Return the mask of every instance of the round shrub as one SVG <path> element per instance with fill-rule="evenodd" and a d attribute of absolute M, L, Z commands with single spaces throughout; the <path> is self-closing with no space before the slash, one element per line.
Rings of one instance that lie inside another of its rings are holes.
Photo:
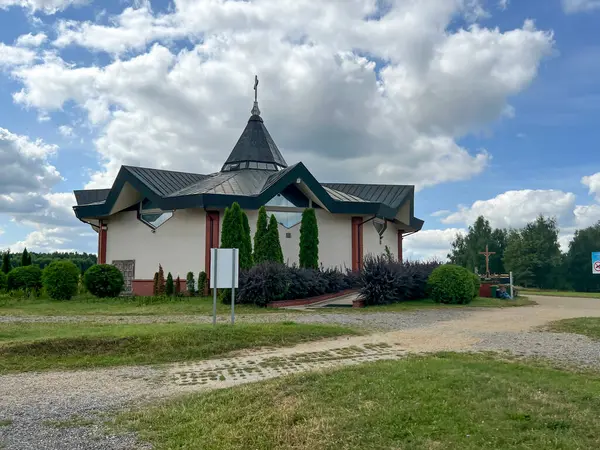
<path fill-rule="evenodd" d="M 56 300 L 68 300 L 77 293 L 79 280 L 79 269 L 74 263 L 68 260 L 57 260 L 48 265 L 44 270 L 42 279 L 45 290 L 49 297 Z"/>
<path fill-rule="evenodd" d="M 437 303 L 454 304 L 466 304 L 471 302 L 473 298 L 474 286 L 474 281 L 471 273 L 466 269 L 462 267 L 448 264 L 436 268 L 429 277 L 428 285 L 432 299 Z"/>
<path fill-rule="evenodd" d="M 99 264 L 91 267 L 85 272 L 84 279 L 84 283 L 89 292 L 95 296 L 102 298 L 118 296 L 122 290 L 124 285 L 124 279 L 121 271 L 112 265 L 106 264 Z"/>
<path fill-rule="evenodd" d="M 7 276 L 4 272 L 0 271 L 0 291 L 4 291 L 7 287 Z"/>
<path fill-rule="evenodd" d="M 18 267 L 13 269 L 8 273 L 7 280 L 8 290 L 15 290 L 22 289 L 26 291 L 38 291 L 42 286 L 42 270 L 37 266 L 27 266 L 23 267 Z"/>
<path fill-rule="evenodd" d="M 473 278 L 473 286 L 474 290 L 473 294 L 473 298 L 475 298 L 479 297 L 479 293 L 481 282 L 480 277 L 476 274 L 472 273 L 474 274 L 471 274 Z"/>

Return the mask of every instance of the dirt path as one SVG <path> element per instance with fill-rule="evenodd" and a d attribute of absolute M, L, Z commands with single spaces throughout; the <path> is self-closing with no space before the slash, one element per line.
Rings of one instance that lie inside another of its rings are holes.
<path fill-rule="evenodd" d="M 600 366 L 600 343 L 576 335 L 541 332 L 539 327 L 551 321 L 566 318 L 589 316 L 600 317 L 600 300 L 557 297 L 534 297 L 540 305 L 529 307 L 470 310 L 460 314 L 437 310 L 403 313 L 382 313 L 389 325 L 398 324 L 398 329 L 364 336 L 308 343 L 289 348 L 241 353 L 234 357 L 153 367 L 129 367 L 71 372 L 31 373 L 0 376 L 0 420 L 12 420 L 11 424 L 0 427 L 0 441 L 7 449 L 40 448 L 68 450 L 78 448 L 118 449 L 137 448 L 133 436 L 104 437 L 100 426 L 64 426 L 67 419 L 94 418 L 97 413 L 125 406 L 129 403 L 167 397 L 181 393 L 226 387 L 288 374 L 384 359 L 400 358 L 410 353 L 449 351 L 503 350 L 518 354 L 553 358 L 561 361 L 591 366 Z M 361 314 L 335 314 L 339 319 L 349 315 L 352 321 L 360 320 Z M 321 315 L 318 320 L 328 317 L 330 321 L 334 315 Z"/>

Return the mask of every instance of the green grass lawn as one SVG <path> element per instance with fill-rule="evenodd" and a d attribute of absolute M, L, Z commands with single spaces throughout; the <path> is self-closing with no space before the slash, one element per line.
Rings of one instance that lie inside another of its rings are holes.
<path fill-rule="evenodd" d="M 522 295 L 533 295 L 546 296 L 569 297 L 596 298 L 600 298 L 600 292 L 586 292 L 564 291 L 546 290 L 526 289 L 520 288 L 519 290 Z"/>
<path fill-rule="evenodd" d="M 600 395 L 600 378 L 594 373 L 573 373 L 538 365 L 498 361 L 485 356 L 447 354 L 396 361 L 371 363 L 326 373 L 314 373 L 187 396 L 155 406 L 121 414 L 115 419 L 118 428 L 138 431 L 142 439 L 151 442 L 156 449 L 292 449 L 296 450 L 329 449 L 335 450 L 394 449 L 412 450 L 431 449 L 477 450 L 482 449 L 563 450 L 600 448 Z"/>
<path fill-rule="evenodd" d="M 302 342 L 344 335 L 353 335 L 359 333 L 351 329 L 337 326 L 296 324 L 290 323 L 253 325 L 245 324 L 232 326 L 222 325 L 215 327 L 211 325 L 165 324 L 130 325 L 106 325 L 90 323 L 62 324 L 34 323 L 0 324 L 0 373 L 28 371 L 74 369 L 107 366 L 160 363 L 211 358 L 236 350 L 249 348 L 287 346 Z"/>
<path fill-rule="evenodd" d="M 0 315 L 44 315 L 48 316 L 65 315 L 212 315 L 213 299 L 209 297 L 188 297 L 173 299 L 156 299 L 149 297 L 115 298 L 100 299 L 88 294 L 89 295 L 79 295 L 68 301 L 56 301 L 46 298 L 11 298 L 6 295 L 0 297 Z M 282 311 L 269 308 L 262 308 L 246 305 L 236 305 L 236 313 L 241 314 L 268 313 Z M 225 305 L 217 300 L 217 314 L 230 314 L 231 309 L 229 305 Z"/>
<path fill-rule="evenodd" d="M 387 305 L 372 306 L 360 309 L 355 308 L 349 309 L 342 309 L 342 311 L 363 312 L 383 312 L 406 311 L 426 309 L 441 309 L 454 308 L 477 307 L 488 307 L 492 308 L 511 307 L 536 305 L 536 302 L 525 297 L 521 297 L 511 300 L 505 300 L 493 298 L 484 298 L 480 297 L 473 300 L 470 304 L 464 305 L 457 305 L 439 304 L 430 299 L 409 301 Z M 324 311 L 329 311 L 340 312 L 340 307 L 323 308 Z"/>
<path fill-rule="evenodd" d="M 581 318 L 566 319 L 552 322 L 544 328 L 555 332 L 572 333 L 584 335 L 596 340 L 600 340 L 600 317 L 583 317 Z"/>

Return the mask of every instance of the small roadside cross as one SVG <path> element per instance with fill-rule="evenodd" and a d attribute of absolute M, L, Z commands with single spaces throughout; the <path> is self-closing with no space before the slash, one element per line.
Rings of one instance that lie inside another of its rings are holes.
<path fill-rule="evenodd" d="M 486 278 L 491 278 L 491 276 L 489 268 L 489 257 L 492 255 L 496 254 L 496 252 L 489 252 L 488 246 L 486 243 L 486 251 L 484 252 L 479 252 L 479 254 L 484 255 L 486 259 Z"/>

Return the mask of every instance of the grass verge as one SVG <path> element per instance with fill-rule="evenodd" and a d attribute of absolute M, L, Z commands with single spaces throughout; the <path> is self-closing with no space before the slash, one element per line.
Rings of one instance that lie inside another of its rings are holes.
<path fill-rule="evenodd" d="M 600 448 L 600 416 L 596 413 L 600 408 L 600 380 L 596 374 L 573 373 L 540 366 L 494 360 L 486 356 L 448 354 L 367 364 L 325 373 L 314 373 L 188 396 L 153 407 L 121 414 L 115 421 L 119 428 L 138 431 L 142 439 L 151 442 L 156 449 L 190 448 L 224 450 L 245 448 L 260 449 L 401 449 L 406 450 L 429 449 L 549 449 Z"/>
<path fill-rule="evenodd" d="M 600 317 L 584 317 L 580 318 L 566 319 L 552 322 L 545 327 L 546 330 L 550 331 L 566 333 L 572 333 L 584 335 L 596 340 L 600 340 Z"/>
<path fill-rule="evenodd" d="M 592 298 L 596 298 L 600 299 L 600 292 L 584 292 L 566 291 L 544 290 L 522 289 L 521 287 L 520 292 L 524 295 L 551 296 L 562 297 L 571 297 Z"/>
<path fill-rule="evenodd" d="M 170 299 L 149 297 L 115 298 L 100 299 L 89 295 L 79 295 L 68 301 L 57 301 L 46 298 L 12 298 L 6 295 L 0 297 L 0 315 L 43 315 L 47 316 L 90 315 L 212 315 L 213 299 L 209 297 L 187 297 Z M 236 305 L 236 314 L 248 314 L 281 312 L 280 310 L 256 307 L 248 305 Z M 230 306 L 217 301 L 217 313 L 222 314 L 230 314 Z"/>
<path fill-rule="evenodd" d="M 5 324 L 0 327 L 0 373 L 30 371 L 74 369 L 109 366 L 160 363 L 211 358 L 236 350 L 259 347 L 272 347 L 287 346 L 308 341 L 345 335 L 355 335 L 359 332 L 344 327 L 324 325 L 308 325 L 291 323 L 273 324 L 242 324 L 234 326 L 220 325 L 214 328 L 210 325 L 165 324 L 131 325 L 107 325 L 86 323 L 76 324 L 21 323 L 17 324 Z"/>

